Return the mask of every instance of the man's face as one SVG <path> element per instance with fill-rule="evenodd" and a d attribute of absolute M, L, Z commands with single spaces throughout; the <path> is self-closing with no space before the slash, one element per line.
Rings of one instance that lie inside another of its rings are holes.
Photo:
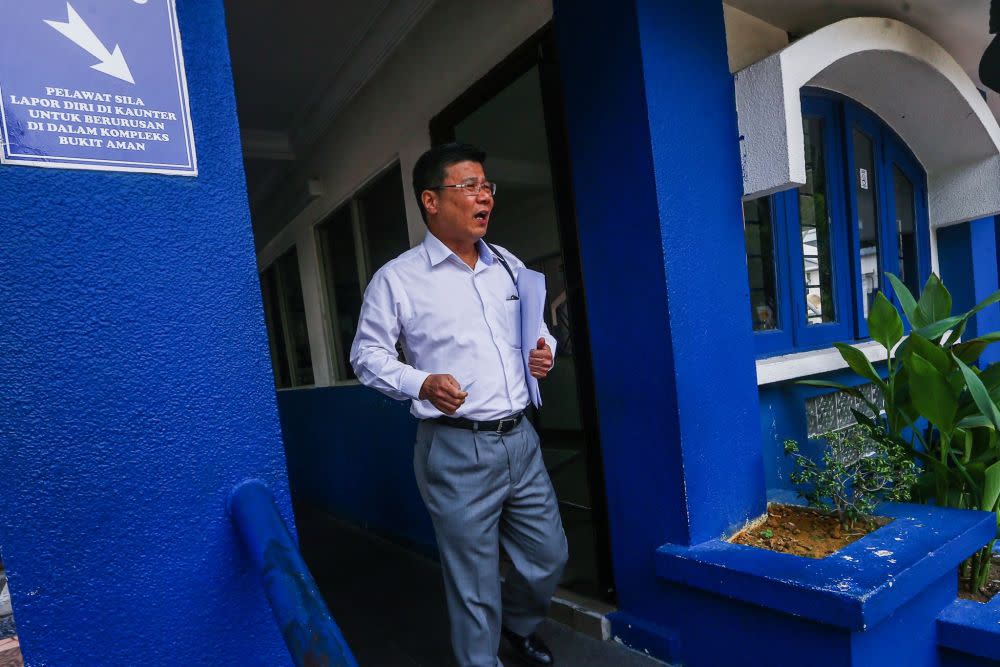
<path fill-rule="evenodd" d="M 464 243 L 474 243 L 486 234 L 490 216 L 494 203 L 493 197 L 488 189 L 483 189 L 474 196 L 459 188 L 444 188 L 424 192 L 424 202 L 428 215 L 428 223 L 432 232 L 441 239 Z M 441 184 L 446 185 L 469 183 L 478 184 L 486 181 L 484 170 L 480 162 L 464 161 L 448 166 L 445 170 L 445 176 Z"/>

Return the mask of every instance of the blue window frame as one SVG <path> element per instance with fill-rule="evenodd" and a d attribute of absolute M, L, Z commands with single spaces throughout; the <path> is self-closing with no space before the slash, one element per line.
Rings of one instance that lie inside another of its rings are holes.
<path fill-rule="evenodd" d="M 798 188 L 744 203 L 748 270 L 757 357 L 825 347 L 836 341 L 868 338 L 866 316 L 874 295 L 881 290 L 894 299 L 884 273 L 896 273 L 915 293 L 929 274 L 930 260 L 926 176 L 918 161 L 889 127 L 874 114 L 847 98 L 823 91 L 802 95 L 807 184 Z"/>

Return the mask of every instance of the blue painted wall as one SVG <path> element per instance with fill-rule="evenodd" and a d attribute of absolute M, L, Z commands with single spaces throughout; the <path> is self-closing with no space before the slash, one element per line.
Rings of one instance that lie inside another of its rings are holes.
<path fill-rule="evenodd" d="M 688 544 L 715 537 L 764 510 L 764 483 L 740 202 L 742 189 L 733 83 L 727 64 L 722 3 L 668 3 L 657 0 L 633 0 L 613 4 L 581 0 L 555 0 L 554 21 L 567 110 L 567 125 L 593 356 L 618 603 L 632 618 L 663 629 L 664 639 L 676 613 L 653 571 L 653 551 L 665 542 Z"/>
<path fill-rule="evenodd" d="M 417 421 L 409 414 L 409 403 L 395 401 L 360 385 L 278 391 L 278 402 L 292 492 L 297 502 L 308 503 L 351 523 L 411 545 L 424 552 L 436 550 L 433 528 L 416 486 L 412 463 Z"/>
<path fill-rule="evenodd" d="M 177 0 L 201 175 L 195 178 L 12 167 L 0 167 L 0 239 L 0 303 L 0 391 L 5 405 L 0 425 L 3 453 L 0 489 L 0 547 L 8 572 L 23 652 L 31 665 L 280 665 L 290 661 L 260 585 L 244 557 L 225 510 L 230 488 L 248 477 L 262 478 L 273 489 L 287 521 L 291 514 L 256 268 L 221 0 Z"/>
<path fill-rule="evenodd" d="M 997 218 L 990 217 L 940 229 L 937 233 L 939 263 L 942 280 L 953 296 L 953 309 L 956 313 L 968 310 L 998 289 Z M 1000 304 L 994 304 L 981 311 L 971 320 L 966 332 L 965 339 L 1000 330 Z M 1000 346 L 994 345 L 987 349 L 981 360 L 983 366 L 1000 360 Z"/>
<path fill-rule="evenodd" d="M 823 442 L 819 440 L 808 440 L 808 427 L 805 403 L 808 399 L 831 392 L 832 390 L 799 385 L 794 380 L 761 386 L 759 391 L 760 413 L 760 428 L 768 496 L 771 501 L 793 501 L 797 497 L 788 475 L 794 470 L 793 460 L 784 454 L 784 441 L 788 439 L 796 440 L 802 446 L 801 453 L 814 458 L 822 457 Z M 847 369 L 812 376 L 808 379 L 820 379 L 855 386 L 868 383 Z M 884 364 L 876 364 L 879 373 L 884 373 Z"/>

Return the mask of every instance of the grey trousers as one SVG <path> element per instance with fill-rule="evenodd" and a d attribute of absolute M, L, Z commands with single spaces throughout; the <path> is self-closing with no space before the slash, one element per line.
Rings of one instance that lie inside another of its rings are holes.
<path fill-rule="evenodd" d="M 504 435 L 460 429 L 422 420 L 418 428 L 414 459 L 414 468 L 418 487 L 434 524 L 441 562 L 451 626 L 452 647 L 460 667 L 495 667 L 501 664 L 497 657 L 501 624 L 519 635 L 529 635 L 543 619 L 567 559 L 567 544 L 553 488 L 541 456 L 538 435 L 526 418 L 515 429 Z M 502 543 L 514 566 L 501 587 L 499 568 L 499 547 Z"/>

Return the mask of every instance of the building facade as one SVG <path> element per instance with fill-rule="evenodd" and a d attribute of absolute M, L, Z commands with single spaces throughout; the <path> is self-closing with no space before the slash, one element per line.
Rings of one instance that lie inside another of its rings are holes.
<path fill-rule="evenodd" d="M 117 664 L 152 664 L 143 638 L 162 634 L 171 617 L 147 601 L 160 598 L 188 612 L 189 623 L 173 631 L 178 645 L 215 643 L 219 664 L 280 664 L 280 637 L 238 552 L 224 509 L 226 492 L 245 478 L 265 479 L 291 523 L 291 500 L 433 555 L 435 538 L 412 476 L 413 421 L 406 406 L 359 386 L 347 358 L 365 287 L 380 265 L 422 240 L 425 228 L 408 183 L 414 162 L 431 144 L 458 139 L 484 147 L 497 204 L 488 236 L 547 277 L 546 323 L 560 342 L 555 368 L 542 387 L 544 407 L 535 417 L 571 547 L 563 588 L 613 606 L 611 635 L 665 660 L 692 665 L 726 664 L 742 653 L 711 638 L 718 626 L 693 622 L 697 612 L 738 627 L 793 626 L 794 645 L 827 652 L 829 664 L 886 664 L 882 644 L 913 634 L 912 664 L 988 664 L 992 648 L 939 648 L 938 616 L 951 604 L 943 574 L 932 592 L 906 583 L 877 611 L 821 611 L 840 603 L 835 590 L 732 557 L 713 562 L 703 551 L 765 512 L 767 502 L 795 497 L 782 441 L 809 438 L 849 423 L 850 397 L 797 382 L 820 379 L 856 384 L 832 344 L 847 341 L 884 369 L 864 319 L 888 272 L 916 291 L 933 272 L 942 277 L 962 311 L 998 289 L 1000 190 L 1000 96 L 978 81 L 978 61 L 990 40 L 986 0 L 943 9 L 938 2 L 733 0 L 729 3 L 530 1 L 471 5 L 445 0 L 315 4 L 176 0 L 199 162 L 196 178 L 2 167 L 0 183 L 17 213 L 7 219 L 10 303 L 4 373 L 14 409 L 5 433 L 12 455 L 0 537 L 25 653 L 41 664 L 90 664 L 74 621 L 85 607 L 75 604 L 65 563 L 100 559 L 83 591 L 104 625 L 134 629 L 111 640 Z M 1000 306 L 978 313 L 968 333 L 998 329 Z"/>

